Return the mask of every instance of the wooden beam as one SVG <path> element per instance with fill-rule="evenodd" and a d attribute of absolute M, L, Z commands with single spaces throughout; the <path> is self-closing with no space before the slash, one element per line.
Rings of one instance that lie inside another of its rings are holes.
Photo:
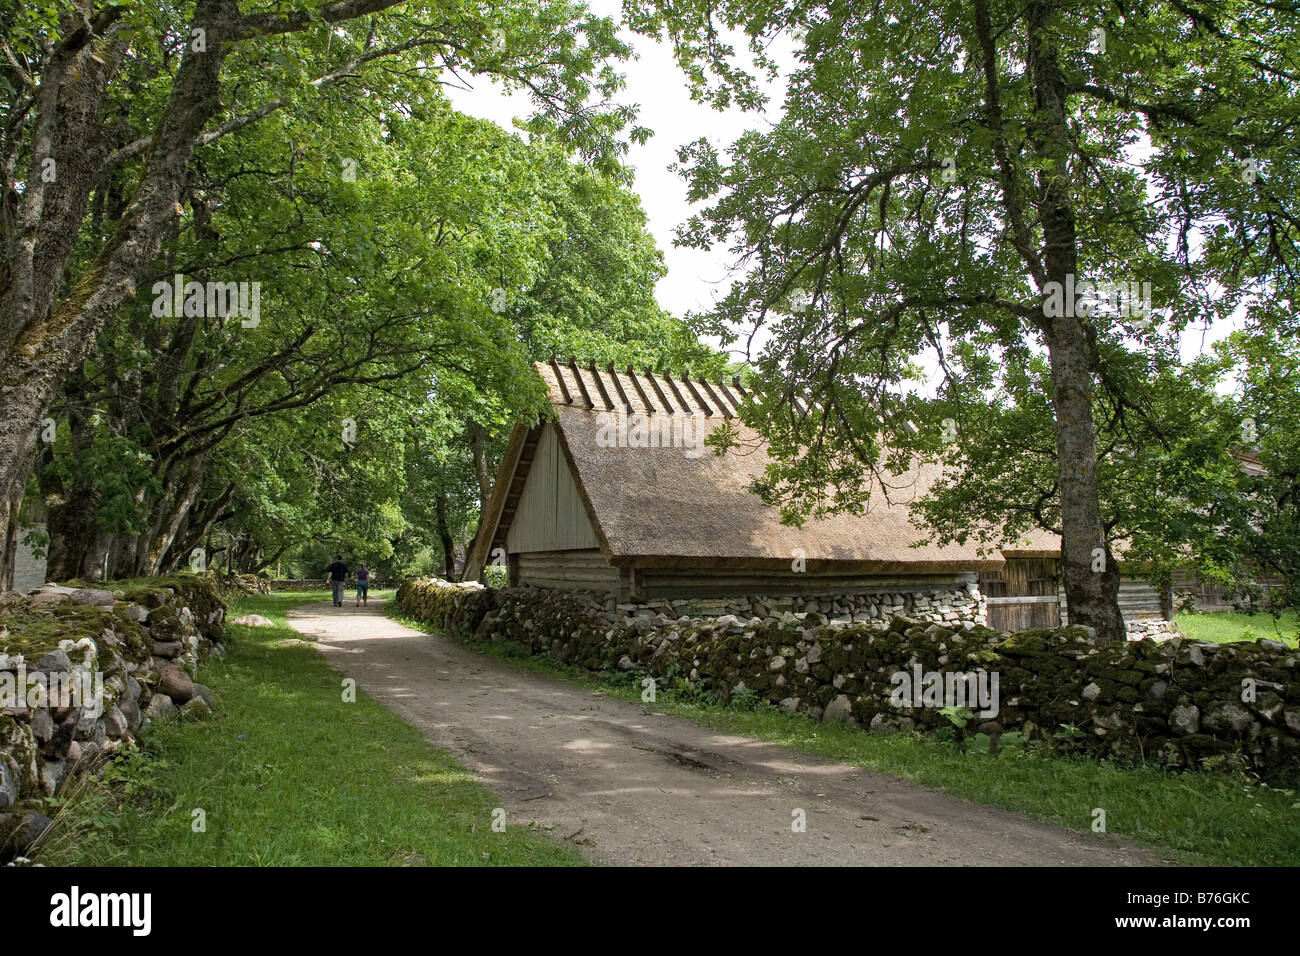
<path fill-rule="evenodd" d="M 596 364 L 592 361 L 589 368 L 595 380 L 598 389 L 606 405 L 607 410 L 613 410 L 615 406 L 606 388 L 601 374 Z"/>
<path fill-rule="evenodd" d="M 621 402 L 628 413 L 632 412 L 632 405 L 620 380 L 619 375 L 612 363 L 608 367 L 608 371 L 619 395 Z"/>
<path fill-rule="evenodd" d="M 569 392 L 562 373 L 561 368 L 555 356 L 552 356 L 550 363 L 564 398 L 565 405 L 573 405 L 573 400 Z"/>
<path fill-rule="evenodd" d="M 647 414 L 653 414 L 656 410 L 655 406 L 644 388 L 637 377 L 632 364 L 627 367 L 627 373 L 631 379 L 633 384 L 646 408 Z"/>
<path fill-rule="evenodd" d="M 590 396 L 582 377 L 581 372 L 575 360 L 571 360 L 570 364 L 570 368 L 574 375 L 585 402 L 589 409 L 594 409 L 595 405 Z"/>
<path fill-rule="evenodd" d="M 645 374 L 649 380 L 657 396 L 665 407 L 663 410 L 669 414 L 673 414 L 675 410 L 672 404 L 668 399 L 658 381 L 658 377 L 647 367 Z"/>

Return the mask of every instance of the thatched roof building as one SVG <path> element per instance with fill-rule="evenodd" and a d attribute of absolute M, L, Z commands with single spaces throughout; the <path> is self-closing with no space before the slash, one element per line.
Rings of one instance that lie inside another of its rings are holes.
<path fill-rule="evenodd" d="M 1007 562 L 1002 552 L 982 553 L 975 545 L 937 545 L 911 522 L 910 507 L 937 476 L 933 468 L 919 468 L 876 485 L 865 513 L 806 521 L 799 529 L 781 524 L 777 510 L 764 506 L 748 488 L 769 462 L 756 433 L 739 422 L 736 410 L 747 394 L 738 382 L 725 383 L 551 361 L 536 367 L 550 391 L 554 420 L 514 429 L 475 546 L 469 557 L 466 576 L 476 579 L 486 563 L 507 564 L 513 583 L 612 592 L 621 602 L 661 597 L 712 597 L 740 594 L 824 594 L 875 591 L 975 590 L 980 576 L 997 577 Z M 704 445 L 705 437 L 725 422 L 738 428 L 741 445 L 720 457 Z M 1024 544 L 1027 556 L 1055 558 L 1054 540 L 1042 535 Z"/>

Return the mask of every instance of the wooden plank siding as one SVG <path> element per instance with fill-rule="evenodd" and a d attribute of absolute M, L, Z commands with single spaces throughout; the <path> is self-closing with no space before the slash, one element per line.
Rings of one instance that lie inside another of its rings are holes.
<path fill-rule="evenodd" d="M 588 517 L 552 424 L 548 424 L 541 432 L 520 498 L 506 537 L 506 551 L 511 554 L 529 552 L 553 552 L 599 548 L 599 541 Z"/>
<path fill-rule="evenodd" d="M 619 570 L 612 566 L 598 549 L 524 552 L 511 556 L 513 562 L 517 562 L 517 583 L 521 585 L 547 588 L 588 590 L 600 593 L 618 593 L 620 578 Z"/>
<path fill-rule="evenodd" d="M 1003 568 L 998 571 L 981 573 L 979 577 L 980 590 L 986 600 L 988 626 L 1002 631 L 1015 631 L 1033 627 L 1056 627 L 1061 623 L 1063 600 L 1058 594 L 1058 561 L 1054 558 L 1008 558 Z"/>

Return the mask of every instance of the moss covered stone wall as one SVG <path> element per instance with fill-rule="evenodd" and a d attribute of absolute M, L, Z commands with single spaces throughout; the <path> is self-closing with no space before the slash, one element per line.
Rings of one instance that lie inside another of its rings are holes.
<path fill-rule="evenodd" d="M 203 717 L 212 709 L 211 691 L 195 681 L 199 667 L 212 653 L 221 653 L 226 608 L 211 577 L 180 575 L 140 582 L 91 586 L 49 584 L 28 593 L 0 592 L 0 858 L 22 852 L 48 821 L 40 811 L 41 798 L 57 796 L 69 775 L 95 767 L 99 759 L 132 743 L 152 722 L 180 715 Z"/>
<path fill-rule="evenodd" d="M 967 621 L 954 625 L 900 615 L 861 623 L 829 622 L 820 612 L 784 613 L 779 617 L 641 618 L 610 610 L 593 594 L 528 588 L 494 589 L 427 578 L 404 582 L 398 593 L 404 612 L 468 641 L 498 640 L 589 669 L 630 672 L 672 687 L 678 681 L 724 700 L 740 692 L 822 720 L 842 720 L 870 730 L 951 731 L 955 705 L 971 712 L 963 731 L 997 737 L 1009 732 L 1125 762 L 1154 761 L 1179 769 L 1217 758 L 1235 760 L 1269 776 L 1294 780 L 1300 767 L 1300 652 L 1272 640 L 1217 645 L 1176 638 L 1098 645 L 1084 627 L 1033 630 L 1007 635 Z M 996 706 L 981 705 L 977 691 L 996 687 Z"/>

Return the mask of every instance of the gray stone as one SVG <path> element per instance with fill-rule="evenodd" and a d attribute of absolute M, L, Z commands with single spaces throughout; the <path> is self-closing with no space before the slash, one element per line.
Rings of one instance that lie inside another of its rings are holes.
<path fill-rule="evenodd" d="M 131 605 L 125 608 L 125 613 L 128 619 L 134 622 L 141 623 L 147 619 L 148 615 L 148 610 L 138 605 Z"/>
<path fill-rule="evenodd" d="M 1170 714 L 1169 721 L 1171 729 L 1182 735 L 1189 735 L 1197 733 L 1200 727 L 1200 715 L 1199 708 L 1194 705 L 1180 705 L 1173 708 Z"/>
<path fill-rule="evenodd" d="M 49 817 L 38 812 L 29 810 L 21 813 L 9 813 L 0 815 L 0 853 L 7 857 L 27 855 L 52 823 Z"/>
<path fill-rule="evenodd" d="M 103 722 L 106 735 L 114 738 L 122 736 L 128 730 L 128 721 L 121 709 L 116 705 L 109 708 L 103 718 Z"/>
<path fill-rule="evenodd" d="M 47 796 L 56 796 L 66 774 L 66 762 L 58 759 L 46 759 L 42 764 L 39 771 L 42 788 Z"/>
<path fill-rule="evenodd" d="M 1147 691 L 1148 698 L 1159 699 L 1163 698 L 1168 689 L 1168 683 L 1162 680 L 1154 681 Z"/>
<path fill-rule="evenodd" d="M 618 670 L 629 671 L 635 669 L 635 663 L 629 655 L 623 655 L 617 663 Z"/>
<path fill-rule="evenodd" d="M 142 717 L 137 700 L 127 695 L 122 695 L 117 702 L 117 707 L 125 719 L 128 731 L 134 731 L 139 728 Z"/>
<path fill-rule="evenodd" d="M 0 809 L 6 809 L 13 806 L 19 799 L 20 791 L 18 782 L 9 765 L 10 761 L 0 754 Z"/>
<path fill-rule="evenodd" d="M 821 720 L 828 722 L 840 722 L 856 726 L 856 721 L 853 717 L 851 700 L 845 695 L 841 694 L 834 697 L 832 701 L 827 705 Z"/>
<path fill-rule="evenodd" d="M 1094 701 L 1101 695 L 1101 688 L 1094 681 L 1083 688 L 1082 693 L 1083 698 L 1089 701 Z"/>
<path fill-rule="evenodd" d="M 1246 730 L 1254 721 L 1254 717 L 1246 708 L 1234 703 L 1220 703 L 1208 709 L 1203 719 L 1202 724 L 1206 729 L 1224 732 L 1240 732 Z"/>
<path fill-rule="evenodd" d="M 194 719 L 196 720 L 205 718 L 211 715 L 211 709 L 202 697 L 195 696 L 179 709 L 179 716 L 183 718 Z"/>
<path fill-rule="evenodd" d="M 778 705 L 782 709 L 791 713 L 797 712 L 800 704 L 800 697 L 788 697 L 781 700 Z"/>
<path fill-rule="evenodd" d="M 112 591 L 97 589 L 77 589 L 68 596 L 69 603 L 80 605 L 113 606 L 115 598 Z"/>
<path fill-rule="evenodd" d="M 44 654 L 37 663 L 35 670 L 45 672 L 67 672 L 71 670 L 72 665 L 67 653 L 61 650 L 53 650 Z"/>
<path fill-rule="evenodd" d="M 180 656 L 183 652 L 184 648 L 180 641 L 153 641 L 152 652 L 155 657 L 169 659 L 173 659 Z"/>
<path fill-rule="evenodd" d="M 36 740 L 41 744 L 45 744 L 53 738 L 55 731 L 55 725 L 50 710 L 43 708 L 39 708 L 32 713 L 29 724 Z"/>
<path fill-rule="evenodd" d="M 204 700 L 211 709 L 215 710 L 216 702 L 214 693 L 208 686 L 195 682 L 194 685 L 196 695 Z"/>
<path fill-rule="evenodd" d="M 1279 695 L 1269 690 L 1258 694 L 1257 699 L 1251 707 L 1256 713 L 1263 717 L 1271 723 L 1275 723 L 1283 711 L 1284 703 Z"/>
<path fill-rule="evenodd" d="M 783 656 L 777 655 L 772 658 L 769 662 L 768 667 L 769 670 L 774 672 L 783 670 L 786 664 L 786 660 Z"/>
<path fill-rule="evenodd" d="M 1300 710 L 1289 709 L 1284 712 L 1284 723 L 1288 730 L 1297 735 L 1300 735 Z"/>
<path fill-rule="evenodd" d="M 177 713 L 177 707 L 168 696 L 162 693 L 156 693 L 150 700 L 144 712 L 147 718 L 155 722 L 161 722 L 171 718 Z"/>

